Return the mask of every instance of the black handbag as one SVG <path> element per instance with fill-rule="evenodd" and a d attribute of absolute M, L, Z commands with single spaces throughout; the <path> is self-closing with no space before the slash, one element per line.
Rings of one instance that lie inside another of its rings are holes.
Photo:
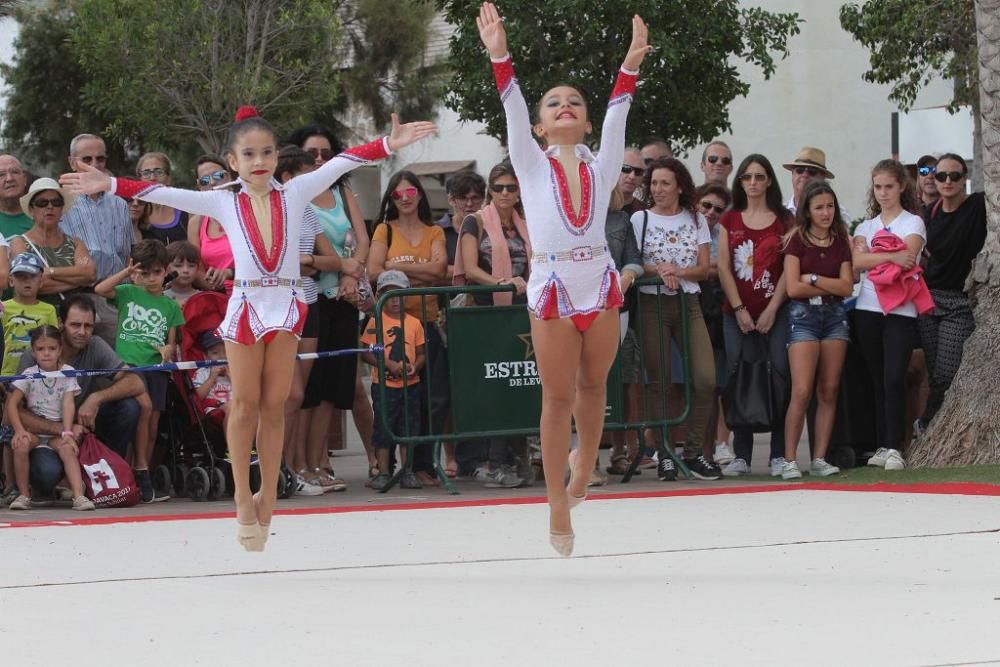
<path fill-rule="evenodd" d="M 723 407 L 727 426 L 734 431 L 771 432 L 776 421 L 784 419 L 788 398 L 787 379 L 773 370 L 768 355 L 767 341 L 765 335 L 754 332 L 743 337 L 739 359 L 723 393 Z"/>
<path fill-rule="evenodd" d="M 624 296 L 624 304 L 623 309 L 629 314 L 628 325 L 629 329 L 635 329 L 638 315 L 639 293 L 639 287 L 633 284 Z M 648 211 L 643 210 L 643 221 L 640 239 L 640 259 L 644 250 L 645 240 L 648 221 Z M 637 280 L 642 277 L 640 275 Z"/>

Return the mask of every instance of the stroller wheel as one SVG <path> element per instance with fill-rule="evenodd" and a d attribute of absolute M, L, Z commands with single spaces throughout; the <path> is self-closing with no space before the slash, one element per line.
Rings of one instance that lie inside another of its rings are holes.
<path fill-rule="evenodd" d="M 188 465 L 182 463 L 174 466 L 173 471 L 173 479 L 174 497 L 185 497 L 188 495 L 187 488 L 187 476 L 190 470 Z"/>
<path fill-rule="evenodd" d="M 287 499 L 293 497 L 295 493 L 295 481 L 293 473 L 292 474 L 283 462 L 279 470 L 277 494 L 279 499 Z"/>
<path fill-rule="evenodd" d="M 170 469 L 164 465 L 159 465 L 152 471 L 152 483 L 157 495 L 173 495 L 172 486 L 172 478 Z"/>
<path fill-rule="evenodd" d="M 209 497 L 214 500 L 222 499 L 226 496 L 227 488 L 226 472 L 222 469 L 221 464 L 217 464 L 211 471 L 211 485 Z"/>
<path fill-rule="evenodd" d="M 186 488 L 189 497 L 194 500 L 205 500 L 209 495 L 211 488 L 211 483 L 209 473 L 203 468 L 199 466 L 191 469 L 186 476 Z"/>

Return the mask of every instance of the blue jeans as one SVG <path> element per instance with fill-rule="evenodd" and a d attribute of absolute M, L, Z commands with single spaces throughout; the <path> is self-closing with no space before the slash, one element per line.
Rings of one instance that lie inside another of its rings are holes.
<path fill-rule="evenodd" d="M 845 307 L 841 301 L 815 305 L 799 301 L 792 301 L 789 306 L 789 334 L 788 341 L 789 345 L 802 342 L 820 342 L 830 340 L 850 341 L 850 332 Z"/>
<path fill-rule="evenodd" d="M 130 397 L 102 404 L 98 411 L 95 427 L 95 433 L 99 440 L 123 458 L 127 455 L 128 447 L 134 436 L 138 421 L 140 409 L 136 400 Z"/>
<path fill-rule="evenodd" d="M 788 328 L 788 307 L 784 304 L 778 311 L 773 326 L 767 336 L 767 345 L 768 357 L 774 373 L 780 373 L 788 382 L 790 375 L 787 352 Z M 732 376 L 739 358 L 744 334 L 740 329 L 733 314 L 724 314 L 723 319 L 723 329 L 727 366 L 727 378 Z M 733 431 L 733 442 L 735 456 L 751 464 L 753 449 L 753 433 L 749 431 Z M 773 423 L 770 438 L 770 459 L 784 457 L 784 426 L 785 414 L 781 413 Z"/>

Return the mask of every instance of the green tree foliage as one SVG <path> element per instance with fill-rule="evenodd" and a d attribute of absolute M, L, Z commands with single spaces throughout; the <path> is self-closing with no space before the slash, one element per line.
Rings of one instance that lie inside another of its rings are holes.
<path fill-rule="evenodd" d="M 840 11 L 841 26 L 870 51 L 870 69 L 863 77 L 868 82 L 893 85 L 889 99 L 906 111 L 911 107 L 920 90 L 936 76 L 954 81 L 954 96 L 949 109 L 954 113 L 960 105 L 978 105 L 978 73 L 974 0 L 936 0 L 932 2 L 907 0 L 869 0 L 863 4 L 845 4 Z"/>
<path fill-rule="evenodd" d="M 351 48 L 350 67 L 343 72 L 343 85 L 350 99 L 370 112 L 377 127 L 386 126 L 391 111 L 396 111 L 406 118 L 428 118 L 444 91 L 446 62 L 427 62 L 425 56 L 429 35 L 428 28 L 435 15 L 434 3 L 430 1 L 387 2 L 383 0 L 357 0 L 344 5 L 341 14 Z"/>
<path fill-rule="evenodd" d="M 40 165 L 62 162 L 71 136 L 83 131 L 106 134 L 111 159 L 125 147 L 132 156 L 151 149 L 166 150 L 179 165 L 189 164 L 198 153 L 220 151 L 237 105 L 254 103 L 282 134 L 302 123 L 320 121 L 347 135 L 337 118 L 348 108 L 372 114 L 376 126 L 386 125 L 390 110 L 399 110 L 406 118 L 429 117 L 441 94 L 440 65 L 423 61 L 434 6 L 427 0 L 401 0 L 392 4 L 379 0 L 50 0 L 44 3 L 26 3 L 16 11 L 22 30 L 14 45 L 14 64 L 1 70 L 9 89 L 2 138 L 7 149 Z M 121 159 L 111 169 L 122 170 Z"/>
<path fill-rule="evenodd" d="M 767 79 L 776 69 L 776 56 L 788 56 L 787 40 L 799 32 L 797 13 L 775 14 L 756 8 L 741 7 L 737 0 L 569 0 L 542 3 L 532 0 L 504 0 L 497 5 L 503 15 L 518 79 L 529 104 L 540 98 L 544 91 L 561 81 L 575 85 L 589 95 L 591 120 L 597 133 L 605 111 L 604 96 L 608 94 L 631 39 L 631 16 L 637 12 L 649 23 L 649 43 L 657 48 L 644 62 L 635 104 L 631 111 L 627 128 L 630 143 L 649 135 L 661 135 L 682 151 L 730 129 L 728 106 L 735 97 L 747 95 L 750 85 L 740 79 L 734 63 L 740 59 L 760 68 Z M 454 75 L 445 103 L 465 120 L 483 121 L 489 134 L 501 140 L 505 137 L 505 123 L 486 53 L 480 42 L 475 22 L 480 0 L 438 0 L 449 21 L 459 27 L 451 42 L 451 62 Z"/>
<path fill-rule="evenodd" d="M 220 152 L 236 106 L 250 103 L 279 128 L 308 121 L 311 110 L 334 105 L 337 99 L 337 48 L 341 34 L 340 23 L 328 1 L 315 0 L 83 0 L 73 32 L 74 49 L 89 78 L 82 90 L 86 106 L 113 120 L 108 130 L 120 142 L 172 148 L 194 140 L 204 152 Z"/>
<path fill-rule="evenodd" d="M 64 167 L 70 139 L 81 132 L 99 131 L 107 125 L 107 118 L 94 113 L 84 105 L 79 93 L 86 80 L 73 52 L 69 36 L 76 17 L 66 3 L 60 3 L 42 12 L 32 11 L 22 6 L 16 9 L 15 15 L 20 24 L 20 32 L 13 45 L 14 58 L 11 64 L 0 64 L 0 73 L 6 82 L 9 93 L 6 101 L 1 138 L 7 150 L 16 154 L 24 162 L 35 167 Z M 121 162 L 121 150 L 108 155 L 113 167 Z"/>

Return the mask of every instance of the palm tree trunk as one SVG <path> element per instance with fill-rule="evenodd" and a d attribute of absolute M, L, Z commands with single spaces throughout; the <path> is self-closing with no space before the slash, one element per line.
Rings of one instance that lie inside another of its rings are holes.
<path fill-rule="evenodd" d="M 987 201 L 988 231 L 984 247 L 974 264 L 969 281 L 973 296 L 976 330 L 965 344 L 962 363 L 943 405 L 924 436 L 909 454 L 911 465 L 933 467 L 987 463 L 1000 463 L 1000 0 L 976 0 L 976 15 L 979 69 L 979 85 L 984 183 Z"/>

